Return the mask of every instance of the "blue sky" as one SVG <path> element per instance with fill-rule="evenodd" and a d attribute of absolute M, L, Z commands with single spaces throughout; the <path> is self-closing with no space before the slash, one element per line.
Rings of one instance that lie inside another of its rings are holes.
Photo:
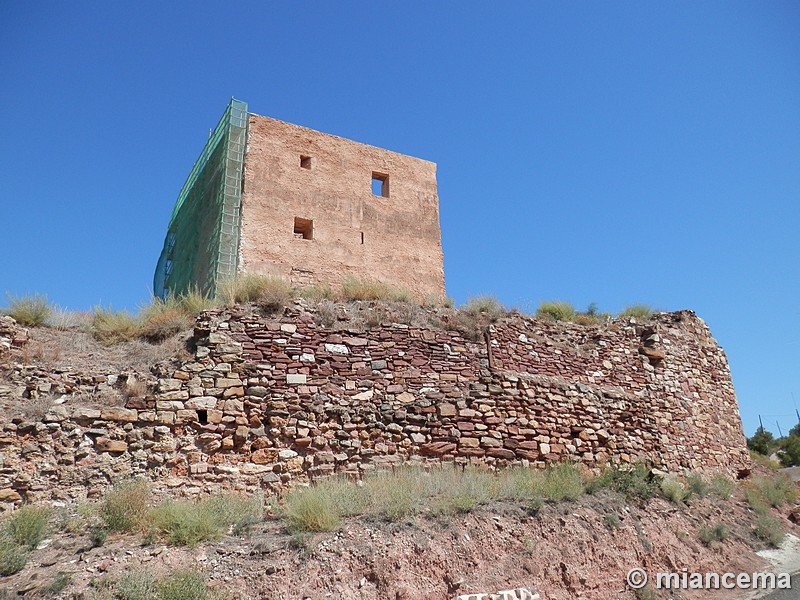
<path fill-rule="evenodd" d="M 280 2 L 6 2 L 0 3 L 0 182 L 0 236 L 4 250 L 0 270 L 0 293 L 40 292 L 67 308 L 86 309 L 99 304 L 131 309 L 147 300 L 170 212 L 183 181 L 231 95 L 248 102 L 251 111 L 437 162 L 447 291 L 459 303 L 473 295 L 492 293 L 507 305 L 533 311 L 540 301 L 557 299 L 614 312 L 639 301 L 667 311 L 691 307 L 705 320 L 729 356 L 746 432 L 752 435 L 761 413 L 768 428 L 791 428 L 800 393 L 800 13 L 798 2 Z"/>

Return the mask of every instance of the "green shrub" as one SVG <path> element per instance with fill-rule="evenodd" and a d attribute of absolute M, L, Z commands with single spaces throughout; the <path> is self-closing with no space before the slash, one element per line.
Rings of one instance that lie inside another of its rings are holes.
<path fill-rule="evenodd" d="M 342 299 L 357 301 L 384 300 L 408 302 L 412 301 L 412 295 L 407 289 L 376 280 L 364 279 L 348 276 L 342 284 L 341 295 Z"/>
<path fill-rule="evenodd" d="M 572 304 L 565 302 L 558 301 L 554 302 L 541 302 L 536 312 L 536 317 L 556 321 L 572 321 L 577 317 L 577 312 Z"/>
<path fill-rule="evenodd" d="M 116 594 L 119 600 L 152 600 L 156 595 L 156 579 L 150 572 L 138 569 L 130 571 L 123 576 L 116 585 Z"/>
<path fill-rule="evenodd" d="M 437 478 L 445 476 L 447 481 L 442 482 L 432 507 L 432 511 L 444 514 L 467 513 L 492 500 L 494 496 L 496 477 L 485 469 L 469 468 L 460 473 L 453 470 L 437 470 L 427 477 Z"/>
<path fill-rule="evenodd" d="M 12 575 L 22 570 L 27 562 L 28 554 L 24 548 L 15 542 L 11 535 L 4 531 L 0 531 L 0 576 L 7 576 Z"/>
<path fill-rule="evenodd" d="M 578 469 L 575 465 L 568 463 L 560 463 L 560 464 L 549 466 L 545 469 L 541 483 L 540 493 L 543 498 L 550 501 L 557 502 L 568 500 L 576 500 L 585 493 L 585 484 L 581 475 Z"/>
<path fill-rule="evenodd" d="M 156 586 L 157 594 L 156 596 L 157 600 L 211 600 L 219 596 L 210 590 L 209 590 L 206 577 L 200 572 L 193 570 L 177 571 L 164 578 L 157 581 Z"/>
<path fill-rule="evenodd" d="M 637 600 L 658 600 L 659 596 L 652 588 L 646 586 L 641 588 L 635 589 L 633 591 L 634 598 Z"/>
<path fill-rule="evenodd" d="M 205 510 L 216 518 L 222 527 L 229 528 L 234 535 L 242 535 L 248 532 L 255 525 L 263 521 L 263 497 L 259 494 L 249 496 L 234 494 L 224 494 L 226 495 L 213 496 L 201 502 L 206 506 Z"/>
<path fill-rule="evenodd" d="M 258 298 L 257 297 L 256 303 L 261 309 L 268 313 L 276 313 L 282 310 L 289 305 L 293 297 L 293 291 L 290 285 L 280 278 L 273 278 L 269 286 L 265 286 Z"/>
<path fill-rule="evenodd" d="M 618 514 L 614 512 L 610 512 L 612 513 L 607 513 L 604 517 L 604 521 L 607 527 L 612 530 L 617 529 L 621 527 L 621 521 Z"/>
<path fill-rule="evenodd" d="M 8 533 L 16 544 L 20 545 L 32 550 L 45 538 L 48 532 L 49 522 L 52 512 L 50 508 L 36 506 L 26 505 L 12 513 L 5 524 Z"/>
<path fill-rule="evenodd" d="M 48 301 L 47 296 L 34 293 L 33 295 L 17 296 L 7 294 L 9 301 L 9 306 L 3 312 L 15 319 L 20 324 L 26 326 L 36 327 L 45 325 L 48 319 L 53 312 L 53 308 Z"/>
<path fill-rule="evenodd" d="M 761 476 L 753 478 L 746 492 L 746 496 L 751 505 L 755 508 L 760 504 L 765 504 L 774 507 L 778 507 L 785 503 L 794 502 L 797 498 L 797 493 L 795 485 L 789 478 L 781 474 L 777 474 L 770 477 Z"/>
<path fill-rule="evenodd" d="M 123 481 L 115 485 L 105 494 L 99 509 L 99 514 L 105 528 L 111 531 L 128 532 L 141 527 L 145 522 L 148 512 L 148 506 L 151 495 L 150 485 L 144 479 L 132 479 Z"/>
<path fill-rule="evenodd" d="M 458 308 L 453 319 L 448 325 L 460 333 L 467 339 L 478 341 L 483 337 L 488 327 L 499 319 L 507 311 L 496 298 L 489 296 L 471 297 L 465 305 Z"/>
<path fill-rule="evenodd" d="M 193 319 L 179 304 L 179 300 L 166 300 L 154 299 L 152 303 L 140 312 L 140 323 L 137 335 L 153 343 L 162 341 L 178 333 L 191 328 L 193 324 Z"/>
<path fill-rule="evenodd" d="M 655 478 L 651 476 L 648 468 L 640 464 L 636 464 L 625 467 L 611 468 L 606 470 L 598 477 L 589 482 L 587 490 L 590 494 L 603 489 L 611 489 L 623 495 L 630 500 L 637 501 L 645 501 L 655 496 L 659 489 L 659 485 Z"/>
<path fill-rule="evenodd" d="M 223 524 L 218 521 L 214 512 L 209 510 L 206 504 L 182 500 L 169 500 L 157 506 L 151 514 L 153 524 L 163 533 L 167 536 L 168 542 L 175 545 L 194 547 L 201 542 L 219 539 L 224 533 Z"/>
<path fill-rule="evenodd" d="M 757 516 L 754 523 L 754 534 L 760 539 L 775 547 L 779 547 L 783 541 L 785 534 L 782 526 L 780 522 L 769 514 L 764 513 Z"/>
<path fill-rule="evenodd" d="M 301 532 L 320 532 L 333 531 L 339 528 L 341 522 L 341 518 L 334 499 L 324 486 L 312 486 L 305 488 L 295 488 L 286 495 L 283 515 L 288 521 L 290 531 Z"/>
<path fill-rule="evenodd" d="M 685 501 L 689 494 L 688 490 L 683 485 L 678 479 L 673 476 L 667 476 L 661 481 L 660 488 L 664 497 L 671 502 L 677 504 L 681 504 Z"/>
<path fill-rule="evenodd" d="M 208 296 L 202 292 L 195 286 L 191 286 L 187 291 L 179 295 L 177 299 L 180 308 L 193 318 L 205 311 L 216 309 L 220 307 L 220 301 L 214 298 Z"/>
<path fill-rule="evenodd" d="M 150 512 L 151 521 L 157 529 L 166 535 L 169 542 L 178 545 L 194 547 L 200 542 L 218 539 L 230 529 L 236 534 L 241 534 L 261 520 L 263 511 L 260 496 L 247 497 L 234 495 L 213 496 L 199 501 L 169 500 L 159 505 Z"/>
<path fill-rule="evenodd" d="M 107 539 L 109 531 L 106 527 L 97 525 L 90 527 L 88 532 L 91 545 L 92 549 L 93 548 L 101 547 Z"/>
<path fill-rule="evenodd" d="M 653 311 L 650 306 L 643 304 L 628 305 L 623 311 L 618 314 L 618 317 L 632 317 L 647 320 L 652 317 Z"/>
<path fill-rule="evenodd" d="M 727 526 L 722 523 L 718 523 L 711 527 L 702 527 L 698 533 L 698 537 L 703 544 L 710 547 L 714 542 L 721 542 L 729 537 L 730 532 Z"/>
<path fill-rule="evenodd" d="M 708 486 L 706 482 L 700 474 L 692 473 L 687 476 L 687 485 L 690 493 L 699 497 L 705 497 L 708 492 Z"/>
<path fill-rule="evenodd" d="M 94 312 L 91 328 L 92 334 L 99 342 L 105 345 L 112 345 L 133 340 L 139 336 L 141 325 L 138 319 L 133 315 L 126 311 L 114 311 L 112 308 L 106 309 L 99 307 Z"/>
<path fill-rule="evenodd" d="M 317 302 L 324 300 L 331 300 L 335 298 L 336 294 L 330 286 L 326 284 L 316 284 L 298 289 L 298 295 L 303 298 L 310 301 Z"/>
<path fill-rule="evenodd" d="M 735 483 L 724 475 L 715 475 L 709 482 L 708 486 L 710 493 L 724 500 L 730 499 L 735 489 Z"/>
<path fill-rule="evenodd" d="M 71 581 L 71 574 L 62 571 L 58 571 L 54 578 L 50 582 L 50 583 L 43 588 L 44 595 L 49 596 L 53 596 L 60 593 L 68 586 Z"/>
<path fill-rule="evenodd" d="M 268 275 L 245 274 L 223 281 L 218 287 L 217 299 L 228 306 L 242 303 L 258 301 L 263 296 L 274 296 L 275 290 L 284 291 L 289 287 L 285 280 L 279 277 Z"/>

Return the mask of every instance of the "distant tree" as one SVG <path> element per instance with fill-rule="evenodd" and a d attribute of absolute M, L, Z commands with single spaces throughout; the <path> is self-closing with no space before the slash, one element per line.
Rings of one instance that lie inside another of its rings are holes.
<path fill-rule="evenodd" d="M 748 449 L 763 455 L 768 456 L 775 445 L 775 441 L 771 432 L 767 431 L 762 427 L 759 427 L 753 436 L 747 440 Z"/>
<path fill-rule="evenodd" d="M 798 423 L 798 424 L 791 428 L 789 432 L 789 436 L 792 436 L 800 438 L 800 423 Z"/>
<path fill-rule="evenodd" d="M 783 467 L 788 467 L 800 465 L 800 436 L 794 435 L 789 435 L 789 436 L 781 440 L 781 447 L 783 451 L 780 457 L 780 461 Z"/>

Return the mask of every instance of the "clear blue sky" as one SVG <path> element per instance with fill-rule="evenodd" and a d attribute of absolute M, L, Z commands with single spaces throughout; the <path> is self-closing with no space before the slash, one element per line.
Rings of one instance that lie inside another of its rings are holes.
<path fill-rule="evenodd" d="M 460 304 L 473 294 L 493 293 L 508 305 L 533 310 L 541 300 L 559 299 L 615 312 L 641 301 L 666 310 L 691 308 L 704 318 L 728 353 L 747 434 L 753 433 L 760 412 L 774 432 L 777 419 L 785 431 L 796 422 L 792 397 L 800 404 L 800 5 L 795 1 L 750 2 L 234 2 L 46 2 L 7 0 L 0 3 L 0 241 L 0 290 L 19 295 L 35 291 L 68 308 L 85 309 L 98 304 L 132 308 L 146 301 L 173 202 L 208 134 L 232 95 L 249 103 L 251 111 L 437 162 L 447 290 Z"/>

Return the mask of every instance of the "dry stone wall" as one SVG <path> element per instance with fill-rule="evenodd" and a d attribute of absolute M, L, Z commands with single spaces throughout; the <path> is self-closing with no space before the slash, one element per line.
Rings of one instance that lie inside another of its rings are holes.
<path fill-rule="evenodd" d="M 354 475 L 407 462 L 543 466 L 552 461 L 572 460 L 596 469 L 605 464 L 643 461 L 666 471 L 717 470 L 736 475 L 750 466 L 726 358 L 702 321 L 689 311 L 658 315 L 646 324 L 623 318 L 598 327 L 553 323 L 512 315 L 491 326 L 485 341 L 472 342 L 451 331 L 387 323 L 362 333 L 335 332 L 316 324 L 313 312 L 297 304 L 273 320 L 245 312 L 209 312 L 196 322 L 193 360 L 154 368 L 146 394 L 129 397 L 123 406 L 90 408 L 76 404 L 67 393 L 39 419 L 5 418 L 0 425 L 0 502 L 99 494 L 110 482 L 140 473 L 160 482 L 160 490 L 190 495 L 206 491 L 278 489 L 287 484 L 342 472 Z M 112 388 L 144 374 L 125 373 L 82 382 Z M 41 378 L 27 377 L 28 396 L 42 393 Z"/>

